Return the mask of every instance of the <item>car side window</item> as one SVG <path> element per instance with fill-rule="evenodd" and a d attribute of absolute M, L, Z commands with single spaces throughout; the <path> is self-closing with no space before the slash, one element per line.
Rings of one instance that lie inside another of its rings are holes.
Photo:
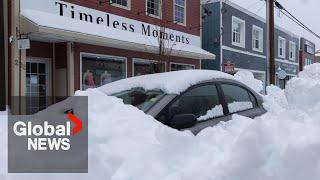
<path fill-rule="evenodd" d="M 229 113 L 234 113 L 239 112 L 250 109 L 254 108 L 257 104 L 255 99 L 253 95 L 247 90 L 241 87 L 236 85 L 226 84 L 222 84 L 221 86 L 224 96 L 226 102 L 229 110 Z"/>
<path fill-rule="evenodd" d="M 172 103 L 163 110 L 160 114 L 157 119 L 163 123 L 168 124 L 172 118 L 176 115 L 185 114 L 192 114 L 196 116 L 198 121 L 208 120 L 216 117 L 223 116 L 223 107 L 219 101 L 219 97 L 217 89 L 215 85 L 209 84 L 210 85 L 205 85 L 193 88 L 181 95 Z"/>

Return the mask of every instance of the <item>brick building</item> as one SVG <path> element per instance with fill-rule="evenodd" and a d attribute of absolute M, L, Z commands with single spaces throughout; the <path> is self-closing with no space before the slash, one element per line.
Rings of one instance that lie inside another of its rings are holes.
<path fill-rule="evenodd" d="M 315 54 L 315 43 L 312 42 L 304 38 L 301 38 L 300 41 L 300 46 L 299 63 L 299 70 L 301 71 L 303 70 L 305 66 L 315 63 L 316 59 Z"/>
<path fill-rule="evenodd" d="M 197 69 L 201 67 L 201 59 L 214 59 L 215 55 L 201 49 L 200 28 L 200 0 L 100 0 L 66 0 L 62 1 L 54 0 L 13 0 L 8 2 L 8 26 L 10 43 L 9 47 L 8 70 L 8 96 L 30 96 L 34 97 L 63 96 L 73 95 L 76 90 L 82 90 L 93 87 L 97 87 L 113 81 L 132 76 L 158 72 L 188 69 Z M 30 48 L 28 48 L 28 40 L 30 40 Z M 44 99 L 42 103 L 46 104 Z"/>
<path fill-rule="evenodd" d="M 320 63 L 320 50 L 318 50 L 315 54 L 315 63 Z"/>

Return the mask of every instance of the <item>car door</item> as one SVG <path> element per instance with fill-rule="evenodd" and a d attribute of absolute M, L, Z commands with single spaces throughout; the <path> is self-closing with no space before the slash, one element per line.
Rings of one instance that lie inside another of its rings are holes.
<path fill-rule="evenodd" d="M 246 88 L 240 85 L 232 83 L 221 83 L 220 82 L 219 87 L 222 93 L 223 97 L 224 104 L 227 110 L 226 113 L 227 117 L 225 118 L 230 119 L 233 114 L 237 114 L 252 118 L 262 114 L 262 109 L 264 108 L 259 107 L 258 103 L 256 98 L 252 92 Z"/>
<path fill-rule="evenodd" d="M 213 126 L 224 118 L 224 109 L 222 103 L 223 100 L 221 96 L 215 83 L 205 83 L 203 84 L 197 85 L 190 88 L 185 92 L 178 96 L 162 110 L 156 118 L 161 122 L 169 126 L 173 117 L 177 115 L 184 114 L 191 114 L 195 115 L 197 121 L 192 127 L 186 128 L 196 134 L 204 128 L 209 126 Z"/>

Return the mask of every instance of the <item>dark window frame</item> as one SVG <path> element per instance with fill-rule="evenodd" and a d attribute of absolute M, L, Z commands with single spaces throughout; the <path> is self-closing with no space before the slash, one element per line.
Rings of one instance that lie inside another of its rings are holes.
<path fill-rule="evenodd" d="M 197 121 L 196 124 L 204 123 L 208 121 L 211 121 L 218 118 L 224 117 L 227 115 L 226 112 L 224 101 L 223 95 L 221 93 L 220 87 L 218 86 L 218 82 L 205 82 L 201 83 L 194 85 L 190 87 L 182 93 L 181 93 L 174 98 L 155 116 L 155 120 L 156 119 L 160 122 L 166 125 L 170 124 L 170 120 L 166 119 L 165 122 L 161 121 L 160 121 L 159 116 L 165 111 L 167 107 L 172 105 L 174 103 L 182 96 L 192 90 L 199 87 L 203 86 L 212 85 L 216 86 L 216 88 L 218 96 L 219 103 L 222 105 L 223 109 L 223 115 L 221 116 L 208 119 L 207 120 Z"/>
<path fill-rule="evenodd" d="M 251 90 L 244 86 L 236 83 L 228 82 L 218 82 L 217 85 L 218 86 L 223 99 L 223 105 L 226 112 L 225 116 L 230 115 L 236 114 L 247 111 L 252 110 L 258 107 L 259 107 L 257 98 L 253 92 Z M 225 95 L 223 90 L 221 86 L 222 85 L 231 85 L 236 86 L 245 90 L 248 94 L 251 102 L 252 102 L 253 106 L 253 108 L 247 109 L 240 111 L 239 111 L 232 113 L 229 112 L 228 104 L 225 99 Z M 254 98 L 254 103 L 253 103 L 251 98 Z"/>

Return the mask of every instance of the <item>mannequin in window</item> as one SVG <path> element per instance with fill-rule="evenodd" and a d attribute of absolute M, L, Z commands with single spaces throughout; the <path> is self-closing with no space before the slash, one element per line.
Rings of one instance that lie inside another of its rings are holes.
<path fill-rule="evenodd" d="M 110 73 L 107 72 L 109 71 L 103 71 L 105 72 L 101 74 L 100 79 L 100 84 L 101 86 L 112 82 L 112 77 Z"/>
<path fill-rule="evenodd" d="M 94 88 L 95 86 L 94 82 L 94 78 L 92 72 L 89 71 L 91 70 L 87 69 L 83 76 L 84 81 L 84 85 L 85 85 L 84 89 L 90 88 Z"/>

